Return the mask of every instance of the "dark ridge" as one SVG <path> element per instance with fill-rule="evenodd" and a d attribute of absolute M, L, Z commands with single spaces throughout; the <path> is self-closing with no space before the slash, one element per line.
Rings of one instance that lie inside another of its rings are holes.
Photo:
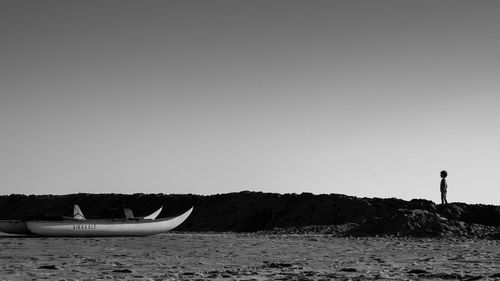
<path fill-rule="evenodd" d="M 87 194 L 83 193 L 64 195 L 10 195 L 0 196 L 0 219 L 21 219 L 31 217 L 72 215 L 73 204 L 78 204 L 87 218 L 102 218 L 107 209 L 126 207 L 132 209 L 135 216 L 144 216 L 164 205 L 160 218 L 177 215 L 194 206 L 193 214 L 176 230 L 183 231 L 225 231 L 246 232 L 314 226 L 320 226 L 352 224 L 359 226 L 349 235 L 396 235 L 411 236 L 414 231 L 420 236 L 438 236 L 444 233 L 462 233 L 453 229 L 457 227 L 477 232 L 482 230 L 471 226 L 478 225 L 487 226 L 494 229 L 500 227 L 500 206 L 486 205 L 470 205 L 463 203 L 453 203 L 445 205 L 437 205 L 430 200 L 416 199 L 409 201 L 393 198 L 384 199 L 378 198 L 360 198 L 337 194 L 328 194 L 314 195 L 310 193 L 294 194 L 280 194 L 244 191 L 237 193 L 220 194 L 207 196 L 188 194 L 184 195 L 148 194 Z M 415 213 L 411 210 L 422 210 Z"/>

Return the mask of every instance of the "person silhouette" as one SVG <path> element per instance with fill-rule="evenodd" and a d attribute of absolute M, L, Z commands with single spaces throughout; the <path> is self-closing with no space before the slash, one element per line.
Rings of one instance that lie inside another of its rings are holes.
<path fill-rule="evenodd" d="M 440 172 L 441 179 L 440 186 L 441 198 L 441 202 L 442 204 L 446 204 L 448 203 L 446 198 L 447 192 L 447 184 L 446 179 L 447 175 L 447 171 L 444 170 Z"/>

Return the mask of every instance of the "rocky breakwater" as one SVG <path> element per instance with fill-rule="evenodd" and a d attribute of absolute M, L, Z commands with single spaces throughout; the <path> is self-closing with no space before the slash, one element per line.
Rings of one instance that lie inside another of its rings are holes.
<path fill-rule="evenodd" d="M 396 211 L 393 215 L 387 217 L 370 220 L 352 228 L 345 232 L 345 234 L 356 236 L 368 236 L 385 235 L 419 237 L 456 237 L 493 238 L 499 230 L 499 227 L 472 223 L 467 223 L 457 220 L 451 220 L 444 217 L 438 213 L 417 209 L 411 210 L 401 209 Z"/>
<path fill-rule="evenodd" d="M 0 219 L 19 219 L 43 215 L 72 215 L 73 204 L 78 204 L 87 218 L 102 218 L 105 210 L 125 206 L 132 209 L 136 216 L 146 215 L 164 205 L 160 218 L 177 215 L 195 205 L 193 213 L 177 230 L 181 231 L 254 232 L 322 233 L 337 236 L 365 236 L 382 235 L 413 236 L 420 237 L 425 236 L 436 237 L 450 235 L 472 237 L 500 237 L 500 206 L 486 205 L 471 205 L 463 203 L 455 203 L 444 205 L 437 205 L 432 201 L 417 199 L 409 201 L 393 198 L 360 198 L 338 194 L 328 194 L 314 195 L 310 193 L 294 194 L 281 194 L 243 191 L 236 193 L 220 194 L 207 196 L 188 194 L 183 195 L 151 194 L 87 194 L 51 195 L 18 195 L 0 196 Z"/>

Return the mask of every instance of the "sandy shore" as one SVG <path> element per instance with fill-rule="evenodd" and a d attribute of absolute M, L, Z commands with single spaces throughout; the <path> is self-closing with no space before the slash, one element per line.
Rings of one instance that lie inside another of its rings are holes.
<path fill-rule="evenodd" d="M 118 238 L 43 238 L 0 236 L 0 280 L 108 280 L 112 279 L 129 280 L 496 280 L 500 280 L 500 241 L 484 240 L 380 238 L 338 238 L 322 235 L 293 235 L 210 233 L 170 233 L 148 237 Z"/>

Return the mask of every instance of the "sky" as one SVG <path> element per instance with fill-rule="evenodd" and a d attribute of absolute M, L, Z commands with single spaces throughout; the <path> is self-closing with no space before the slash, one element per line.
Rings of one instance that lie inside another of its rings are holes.
<path fill-rule="evenodd" d="M 497 124 L 500 118 L 500 3 L 496 1 L 425 0 L 331 1 L 306 0 L 170 1 L 32 1 L 0 1 L 0 194 L 138 193 L 215 194 L 247 190 L 283 193 L 343 194 L 362 197 L 440 200 L 439 187 L 441 169 L 448 170 L 448 201 L 500 205 L 500 131 Z"/>

